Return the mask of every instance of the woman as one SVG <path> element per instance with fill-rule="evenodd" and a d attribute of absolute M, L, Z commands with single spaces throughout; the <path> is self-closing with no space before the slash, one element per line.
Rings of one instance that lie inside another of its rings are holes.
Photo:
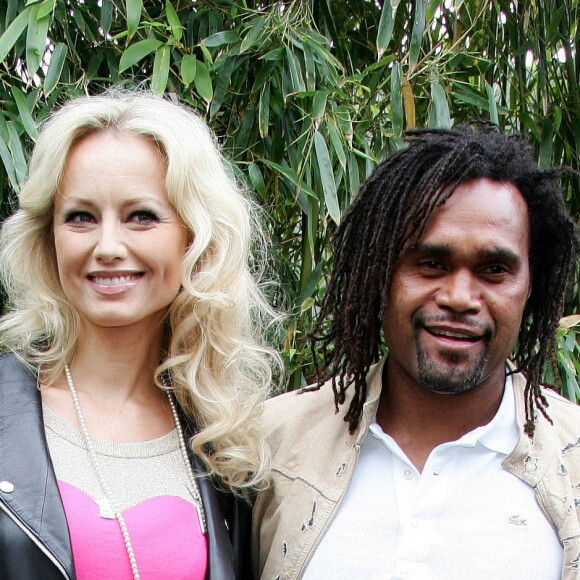
<path fill-rule="evenodd" d="M 0 360 L 0 577 L 4 580 L 70 578 L 219 579 L 248 577 L 246 505 L 240 498 L 266 483 L 269 456 L 258 427 L 262 401 L 270 389 L 277 354 L 260 343 L 261 325 L 271 314 L 249 269 L 249 252 L 254 231 L 249 202 L 240 195 L 204 123 L 192 113 L 170 102 L 143 94 L 126 93 L 74 100 L 53 115 L 42 130 L 32 154 L 29 177 L 20 194 L 20 209 L 5 222 L 0 237 L 0 269 L 10 308 L 0 323 L 0 337 L 7 354 Z"/>

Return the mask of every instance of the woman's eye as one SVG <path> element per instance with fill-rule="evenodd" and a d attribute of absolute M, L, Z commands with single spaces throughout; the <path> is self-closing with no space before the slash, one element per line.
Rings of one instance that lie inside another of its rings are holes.
<path fill-rule="evenodd" d="M 153 223 L 160 221 L 158 217 L 155 213 L 147 210 L 139 210 L 131 213 L 129 217 L 129 221 L 133 222 L 140 225 L 145 225 Z"/>
<path fill-rule="evenodd" d="M 95 222 L 95 218 L 89 213 L 85 211 L 74 211 L 67 214 L 65 218 L 65 223 L 78 224 L 91 223 Z"/>

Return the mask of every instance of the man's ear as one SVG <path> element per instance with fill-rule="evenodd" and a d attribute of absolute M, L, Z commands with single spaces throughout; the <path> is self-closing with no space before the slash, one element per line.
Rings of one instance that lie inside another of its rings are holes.
<path fill-rule="evenodd" d="M 527 296 L 526 297 L 526 301 L 528 300 L 530 296 L 532 291 L 532 288 L 531 281 L 528 288 Z"/>

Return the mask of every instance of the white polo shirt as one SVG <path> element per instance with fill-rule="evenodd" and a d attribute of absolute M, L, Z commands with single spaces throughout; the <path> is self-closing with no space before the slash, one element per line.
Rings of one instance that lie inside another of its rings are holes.
<path fill-rule="evenodd" d="M 500 463 L 514 448 L 518 440 L 512 379 L 508 377 L 501 405 L 491 422 L 468 433 L 456 441 L 439 445 L 431 452 L 421 475 L 394 440 L 376 423 L 372 424 L 361 446 L 359 458 L 349 490 L 335 517 L 312 557 L 303 576 L 306 580 L 340 579 L 441 580 L 558 580 L 561 576 L 563 551 L 555 532 L 537 504 L 533 489 L 502 468 Z"/>

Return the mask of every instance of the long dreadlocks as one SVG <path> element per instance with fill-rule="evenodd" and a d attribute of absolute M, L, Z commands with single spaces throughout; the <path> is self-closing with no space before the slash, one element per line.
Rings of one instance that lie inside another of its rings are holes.
<path fill-rule="evenodd" d="M 331 377 L 337 406 L 344 403 L 347 388 L 354 385 L 354 394 L 345 417 L 352 433 L 357 426 L 367 394 L 366 373 L 379 357 L 383 314 L 388 301 L 393 270 L 404 247 L 420 238 L 432 213 L 452 195 L 459 184 L 479 178 L 513 183 L 527 203 L 530 225 L 529 254 L 532 290 L 524 310 L 514 362 L 518 370 L 526 374 L 526 431 L 531 437 L 534 430 L 534 406 L 547 417 L 547 402 L 540 389 L 543 366 L 564 309 L 566 289 L 578 243 L 575 224 L 565 209 L 558 181 L 558 169 L 540 170 L 534 160 L 531 148 L 517 135 L 508 136 L 490 128 L 476 128 L 469 126 L 450 131 L 426 130 L 409 132 L 406 136 L 407 148 L 392 155 L 378 167 L 364 184 L 337 231 L 333 242 L 334 260 L 332 274 L 319 316 L 311 334 L 312 348 L 323 354 L 323 365 L 316 369 L 318 386 Z"/>

